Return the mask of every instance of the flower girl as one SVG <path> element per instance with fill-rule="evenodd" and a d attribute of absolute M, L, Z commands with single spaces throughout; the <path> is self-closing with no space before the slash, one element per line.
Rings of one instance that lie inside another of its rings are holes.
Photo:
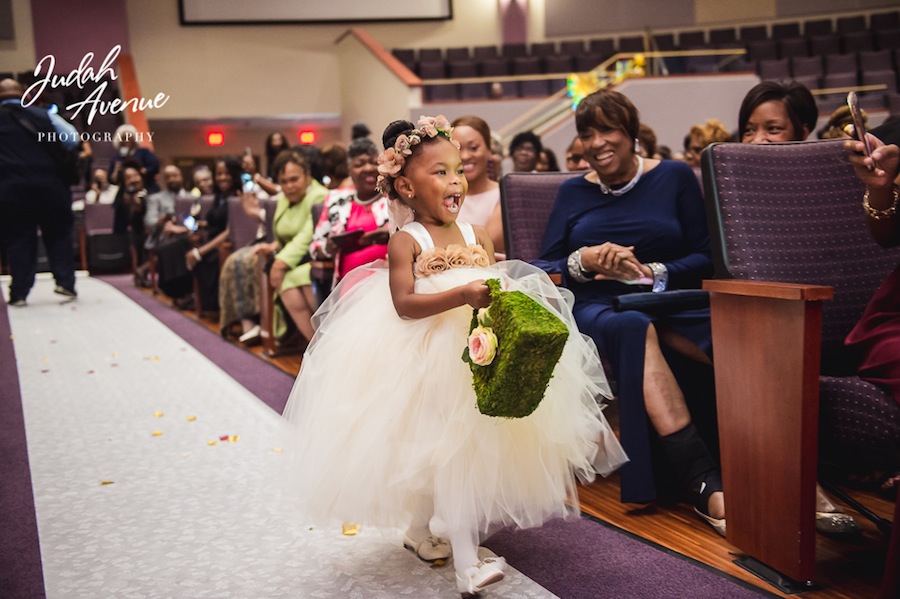
<path fill-rule="evenodd" d="M 378 262 L 352 270 L 313 317 L 318 332 L 311 341 L 285 411 L 292 439 L 288 477 L 296 485 L 290 498 L 310 521 L 328 525 L 351 521 L 366 525 L 405 529 L 403 544 L 427 563 L 453 558 L 458 591 L 470 597 L 504 578 L 504 558 L 478 558 L 477 549 L 481 538 L 500 527 L 535 527 L 552 518 L 578 514 L 575 475 L 585 482 L 609 473 L 627 460 L 597 401 L 609 391 L 594 344 L 578 332 L 571 313 L 572 295 L 554 286 L 541 270 L 516 260 L 493 264 L 493 245 L 484 229 L 455 221 L 468 187 L 449 123 L 441 117 L 390 123 L 383 135 L 385 150 L 379 158 L 379 185 L 391 201 L 396 231 L 389 242 L 388 263 Z M 470 366 L 462 360 L 474 308 L 485 308 L 492 302 L 486 279 L 499 279 L 507 290 L 519 290 L 546 307 L 565 324 L 570 332 L 543 399 L 532 414 L 517 419 L 486 416 L 477 409 Z"/>

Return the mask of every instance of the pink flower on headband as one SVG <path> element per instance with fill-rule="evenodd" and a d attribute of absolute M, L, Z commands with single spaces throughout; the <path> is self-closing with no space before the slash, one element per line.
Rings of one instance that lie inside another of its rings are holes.
<path fill-rule="evenodd" d="M 422 115 L 419 119 L 417 126 L 421 131 L 430 137 L 434 137 L 440 133 L 444 135 L 449 139 L 451 138 L 452 128 L 449 121 L 442 114 L 435 117 L 429 117 Z"/>
<path fill-rule="evenodd" d="M 411 146 L 421 141 L 418 136 L 412 135 L 412 138 L 418 139 L 415 142 L 408 136 L 401 134 L 397 139 L 394 146 L 395 151 L 404 156 L 408 156 L 412 154 Z"/>
<path fill-rule="evenodd" d="M 383 153 L 379 155 L 377 160 L 378 164 L 377 170 L 382 175 L 386 177 L 396 177 L 400 172 L 405 164 L 405 159 L 404 155 L 393 148 L 387 148 Z"/>

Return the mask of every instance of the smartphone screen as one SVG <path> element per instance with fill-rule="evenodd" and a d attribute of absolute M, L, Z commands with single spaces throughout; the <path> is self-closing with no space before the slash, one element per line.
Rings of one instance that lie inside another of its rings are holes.
<path fill-rule="evenodd" d="M 854 130 L 854 138 L 863 142 L 865 147 L 865 152 L 866 156 L 871 156 L 871 148 L 870 143 L 866 135 L 866 131 L 859 106 L 856 92 L 850 91 L 847 97 L 847 104 L 849 108 L 853 122 Z"/>
<path fill-rule="evenodd" d="M 198 229 L 198 225 L 197 221 L 193 215 L 189 215 L 184 219 L 183 223 L 185 227 L 192 231 L 196 231 Z"/>
<path fill-rule="evenodd" d="M 251 175 L 247 173 L 243 173 L 241 176 L 243 191 L 248 192 L 252 192 L 254 189 L 254 183 L 253 179 Z"/>

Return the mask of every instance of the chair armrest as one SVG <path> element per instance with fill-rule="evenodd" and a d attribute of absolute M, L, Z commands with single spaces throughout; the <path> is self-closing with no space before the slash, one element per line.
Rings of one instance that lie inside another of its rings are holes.
<path fill-rule="evenodd" d="M 709 293 L 702 290 L 691 289 L 687 290 L 675 290 L 658 293 L 646 292 L 623 295 L 613 298 L 613 311 L 620 312 L 630 310 L 635 310 L 654 315 L 664 315 L 690 309 L 700 309 L 709 307 Z"/>
<path fill-rule="evenodd" d="M 707 292 L 778 299 L 812 301 L 829 300 L 833 298 L 834 292 L 833 288 L 829 286 L 762 281 L 752 281 L 728 279 L 703 280 L 703 289 Z"/>

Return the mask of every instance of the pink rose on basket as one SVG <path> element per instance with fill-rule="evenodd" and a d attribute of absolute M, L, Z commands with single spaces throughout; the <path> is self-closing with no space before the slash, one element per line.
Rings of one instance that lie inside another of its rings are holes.
<path fill-rule="evenodd" d="M 468 338 L 468 346 L 469 356 L 472 362 L 481 366 L 487 366 L 492 362 L 496 354 L 498 343 L 497 338 L 492 329 L 488 327 L 478 326 L 473 329 Z"/>

